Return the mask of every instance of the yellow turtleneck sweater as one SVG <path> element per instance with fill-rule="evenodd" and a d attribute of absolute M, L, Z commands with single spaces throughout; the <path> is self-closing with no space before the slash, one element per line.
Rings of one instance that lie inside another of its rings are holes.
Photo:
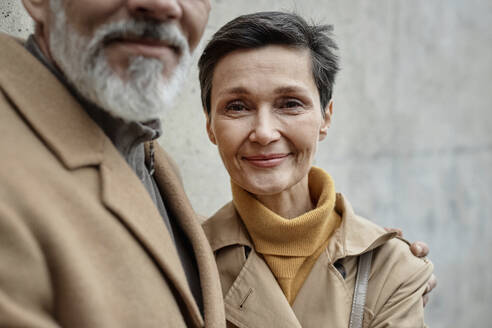
<path fill-rule="evenodd" d="M 286 219 L 271 211 L 261 203 L 251 194 L 232 182 L 233 202 L 253 241 L 256 252 L 261 253 L 278 282 L 288 301 L 292 305 L 297 294 L 311 270 L 318 257 L 326 247 L 333 231 L 340 225 L 341 219 L 334 209 L 336 197 L 334 184 L 330 176 L 320 168 L 312 167 L 309 173 L 308 180 L 310 195 L 316 208 L 295 218 Z"/>

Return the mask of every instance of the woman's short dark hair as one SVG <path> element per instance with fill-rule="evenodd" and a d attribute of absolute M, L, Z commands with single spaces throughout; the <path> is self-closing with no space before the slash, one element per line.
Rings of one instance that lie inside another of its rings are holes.
<path fill-rule="evenodd" d="M 321 109 L 323 113 L 331 98 L 336 73 L 339 69 L 338 58 L 333 52 L 338 48 L 332 37 L 333 26 L 329 25 L 310 25 L 303 18 L 296 14 L 280 12 L 259 12 L 240 16 L 229 22 L 216 32 L 206 46 L 198 62 L 202 104 L 205 110 L 210 114 L 212 81 L 215 68 L 218 62 L 226 55 L 236 50 L 258 48 L 269 45 L 284 45 L 304 49 L 310 49 L 313 77 L 320 96 Z"/>

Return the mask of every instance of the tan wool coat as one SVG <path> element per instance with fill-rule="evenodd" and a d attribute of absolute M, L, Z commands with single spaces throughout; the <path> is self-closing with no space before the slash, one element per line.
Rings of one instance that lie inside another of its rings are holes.
<path fill-rule="evenodd" d="M 257 327 L 280 328 L 310 328 L 329 327 L 340 328 L 349 326 L 349 319 L 354 291 L 358 256 L 373 249 L 373 257 L 364 312 L 363 327 L 380 328 L 386 327 L 409 328 L 424 327 L 422 295 L 434 266 L 425 258 L 421 259 L 413 256 L 409 250 L 407 243 L 395 237 L 395 233 L 388 233 L 383 229 L 367 220 L 355 215 L 350 205 L 341 194 L 337 194 L 335 209 L 342 218 L 341 226 L 335 230 L 325 251 L 321 254 L 299 292 L 291 307 L 265 261 L 260 254 L 256 253 L 252 242 L 232 202 L 227 204 L 203 224 L 205 230 L 215 254 L 221 280 L 226 312 L 228 327 L 253 328 Z M 245 250 L 250 250 L 248 257 Z M 347 274 L 344 279 L 342 271 Z"/>
<path fill-rule="evenodd" d="M 143 185 L 100 128 L 90 118 L 62 84 L 16 40 L 0 34 L 0 312 L 0 327 L 37 327 L 42 328 L 65 327 L 225 327 L 225 317 L 218 273 L 210 247 L 186 196 L 172 161 L 161 148 L 157 148 L 155 178 L 171 217 L 177 220 L 190 241 L 196 256 L 203 296 L 204 312 L 202 316 L 189 288 L 174 244 L 159 213 Z"/>

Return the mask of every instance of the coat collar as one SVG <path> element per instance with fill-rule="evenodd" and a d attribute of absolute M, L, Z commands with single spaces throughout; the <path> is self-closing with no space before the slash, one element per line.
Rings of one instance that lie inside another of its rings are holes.
<path fill-rule="evenodd" d="M 95 122 L 91 120 L 82 107 L 52 73 L 24 48 L 20 42 L 4 34 L 0 34 L 0 44 L 2 44 L 2 54 L 0 58 L 0 87 L 6 94 L 8 99 L 13 102 L 23 117 L 43 141 L 68 169 L 74 169 L 85 166 L 97 165 L 102 162 L 106 142 L 110 142 Z"/>
<path fill-rule="evenodd" d="M 156 207 L 139 179 L 100 128 L 89 116 L 61 82 L 43 65 L 23 47 L 19 41 L 0 33 L 0 43 L 2 47 L 0 58 L 0 89 L 13 106 L 52 152 L 69 171 L 89 166 L 99 166 L 101 181 L 101 203 L 116 216 L 150 255 L 163 273 L 172 283 L 188 310 L 192 322 L 198 327 L 203 326 L 204 322 L 187 283 L 176 248 L 168 232 Z M 193 245 L 199 268 L 201 285 L 204 292 L 205 322 L 207 326 L 220 327 L 225 324 L 221 290 L 216 266 L 205 236 L 189 203 L 174 169 L 170 168 L 169 160 L 161 149 L 156 156 L 156 179 L 165 202 L 177 219 Z"/>
<path fill-rule="evenodd" d="M 239 215 L 234 206 L 233 202 L 229 202 L 215 213 L 212 217 L 205 221 L 202 225 L 211 246 L 214 252 L 222 248 L 233 245 L 238 244 L 253 248 L 253 243 Z"/>
<path fill-rule="evenodd" d="M 380 227 L 373 223 L 356 215 L 353 210 L 350 204 L 342 194 L 338 193 L 336 198 L 335 209 L 342 218 L 342 223 L 334 232 L 330 239 L 327 248 L 330 263 L 347 256 L 354 256 L 364 253 L 381 245 L 390 239 L 396 236 L 395 232 L 389 233 Z M 233 203 L 229 202 L 202 225 L 204 229 L 214 252 L 225 247 L 238 244 L 254 248 L 252 242 L 243 223 L 234 207 Z"/>

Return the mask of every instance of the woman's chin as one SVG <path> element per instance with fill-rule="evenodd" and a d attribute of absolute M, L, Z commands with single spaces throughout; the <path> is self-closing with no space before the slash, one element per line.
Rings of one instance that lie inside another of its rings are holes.
<path fill-rule="evenodd" d="M 261 196 L 264 195 L 272 195 L 277 194 L 282 192 L 285 188 L 282 186 L 275 185 L 270 182 L 256 181 L 243 181 L 245 180 L 240 181 L 233 179 L 236 184 L 245 190 L 252 194 Z"/>
<path fill-rule="evenodd" d="M 258 196 L 271 196 L 279 194 L 285 191 L 287 189 L 283 188 L 271 188 L 271 186 L 268 187 L 270 188 L 256 188 L 253 190 L 247 190 L 251 193 Z"/>
<path fill-rule="evenodd" d="M 274 172 L 277 174 L 272 174 L 273 172 L 269 174 L 254 174 L 258 172 L 247 172 L 238 178 L 232 178 L 233 181 L 242 188 L 252 194 L 259 196 L 269 196 L 278 195 L 284 192 L 290 192 L 307 191 L 307 174 L 309 170 L 305 172 L 291 172 L 287 170 L 283 172 Z M 302 173 L 300 174 L 294 174 L 296 173 Z"/>
<path fill-rule="evenodd" d="M 252 183 L 250 182 L 242 183 L 238 183 L 242 188 L 252 194 L 259 196 L 270 196 L 279 194 L 289 189 L 289 184 L 285 183 L 278 183 L 280 182 L 273 183 L 270 181 L 260 181 Z"/>

